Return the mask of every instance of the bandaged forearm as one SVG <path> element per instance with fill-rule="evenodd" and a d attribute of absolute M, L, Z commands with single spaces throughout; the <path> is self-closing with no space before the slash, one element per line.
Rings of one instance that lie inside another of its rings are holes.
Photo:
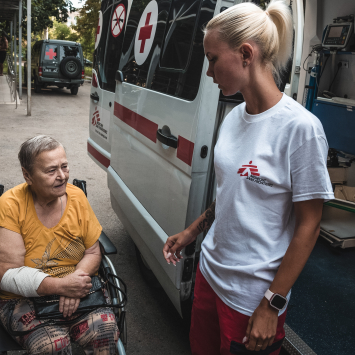
<path fill-rule="evenodd" d="M 37 290 L 44 279 L 50 275 L 45 273 L 40 270 L 29 267 L 24 266 L 19 268 L 15 268 L 7 270 L 2 279 L 0 285 L 1 290 L 2 290 L 26 297 L 39 297 Z"/>

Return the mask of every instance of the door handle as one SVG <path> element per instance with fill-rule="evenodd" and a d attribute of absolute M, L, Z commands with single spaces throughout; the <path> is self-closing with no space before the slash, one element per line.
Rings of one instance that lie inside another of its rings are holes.
<path fill-rule="evenodd" d="M 117 71 L 115 75 L 115 80 L 121 82 L 125 81 L 124 80 L 123 74 L 122 71 L 118 70 Z"/>
<path fill-rule="evenodd" d="M 90 94 L 90 98 L 93 100 L 97 101 L 98 103 L 99 99 L 99 95 L 95 92 L 95 93 Z"/>
<path fill-rule="evenodd" d="M 156 138 L 162 143 L 167 146 L 174 148 L 177 148 L 178 143 L 178 139 L 174 136 L 170 134 L 170 130 L 169 127 L 165 126 L 161 129 L 158 129 L 156 134 Z"/>

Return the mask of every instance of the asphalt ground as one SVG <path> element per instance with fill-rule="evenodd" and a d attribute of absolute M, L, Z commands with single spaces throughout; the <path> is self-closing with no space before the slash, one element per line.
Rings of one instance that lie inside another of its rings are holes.
<path fill-rule="evenodd" d="M 14 105 L 0 105 L 0 184 L 5 185 L 5 191 L 24 182 L 17 156 L 21 143 L 27 139 L 39 134 L 45 134 L 50 135 L 59 140 L 66 148 L 70 169 L 70 183 L 75 178 L 87 181 L 88 199 L 105 232 L 117 248 L 118 254 L 110 257 L 114 264 L 119 276 L 126 282 L 128 290 L 127 323 L 128 327 L 127 354 L 165 354 L 190 354 L 187 326 L 183 322 L 163 290 L 150 288 L 141 275 L 137 263 L 134 244 L 111 207 L 106 175 L 104 171 L 95 164 L 87 154 L 87 141 L 89 130 L 89 104 L 90 84 L 86 83 L 79 89 L 78 96 L 72 96 L 69 90 L 56 88 L 42 90 L 41 94 L 35 94 L 32 88 L 32 116 L 27 116 L 26 91 L 24 87 L 22 104 L 16 109 Z M 72 353 L 77 354 L 83 353 L 75 346 Z M 8 352 L 11 355 L 24 353 L 20 352 Z"/>

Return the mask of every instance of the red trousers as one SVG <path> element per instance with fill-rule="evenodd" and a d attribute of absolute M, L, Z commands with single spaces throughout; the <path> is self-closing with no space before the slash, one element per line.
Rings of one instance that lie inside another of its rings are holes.
<path fill-rule="evenodd" d="M 203 276 L 198 266 L 196 277 L 190 334 L 190 340 L 191 350 L 193 355 L 211 355 L 248 354 L 271 355 L 278 355 L 281 349 L 281 346 L 285 333 L 283 326 L 286 318 L 286 311 L 280 316 L 273 345 L 268 347 L 263 351 L 256 352 L 247 350 L 241 342 L 245 336 L 248 323 L 250 317 L 240 313 L 227 306 L 216 294 Z"/>

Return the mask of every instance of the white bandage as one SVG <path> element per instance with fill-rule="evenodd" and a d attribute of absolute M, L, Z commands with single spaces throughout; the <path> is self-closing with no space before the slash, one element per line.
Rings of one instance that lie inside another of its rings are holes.
<path fill-rule="evenodd" d="M 5 273 L 1 281 L 0 286 L 1 290 L 2 290 L 26 297 L 39 297 L 37 290 L 44 279 L 50 275 L 46 274 L 40 270 L 29 267 L 22 266 L 24 267 L 10 269 Z"/>

